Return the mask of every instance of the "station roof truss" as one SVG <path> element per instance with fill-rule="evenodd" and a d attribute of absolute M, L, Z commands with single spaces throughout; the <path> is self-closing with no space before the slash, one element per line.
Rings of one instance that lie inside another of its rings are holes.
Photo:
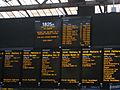
<path fill-rule="evenodd" d="M 112 5 L 111 4 L 113 3 L 112 0 L 0 0 L 0 18 L 12 18 L 29 17 L 33 17 L 50 16 L 59 16 L 64 15 L 62 16 L 71 15 L 77 15 L 78 13 L 78 7 L 81 6 L 95 6 L 95 12 L 98 13 L 104 13 L 105 6 L 110 7 L 111 9 Z M 119 12 L 120 10 L 120 0 L 116 0 L 115 4 L 118 9 L 117 11 Z M 110 10 L 107 11 L 110 12 Z"/>

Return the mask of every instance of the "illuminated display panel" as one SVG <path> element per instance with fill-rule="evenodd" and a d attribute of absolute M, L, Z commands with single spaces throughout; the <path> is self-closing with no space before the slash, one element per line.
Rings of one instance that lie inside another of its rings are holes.
<path fill-rule="evenodd" d="M 102 55 L 102 49 L 83 49 L 82 52 L 82 86 L 90 87 L 91 86 L 100 86 L 101 81 L 102 77 L 102 57 L 103 53 Z"/>
<path fill-rule="evenodd" d="M 112 49 L 108 48 L 110 49 L 104 49 L 104 65 L 103 74 L 104 72 L 103 76 L 104 74 L 103 78 L 103 82 L 108 83 L 120 83 L 120 49 L 114 49 L 110 48 Z"/>
<path fill-rule="evenodd" d="M 72 85 L 78 86 L 80 82 L 81 72 L 81 51 L 78 49 L 63 49 L 62 52 L 62 64 L 61 71 L 62 69 L 61 74 L 61 83 L 66 86 L 67 85 L 71 85 L 69 86 L 74 87 Z"/>
<path fill-rule="evenodd" d="M 82 22 L 80 24 L 80 38 L 81 42 L 80 43 L 82 47 L 89 47 L 91 44 L 91 26 L 90 21 L 91 23 L 91 18 L 89 17 L 85 17 L 87 18 L 82 18 Z"/>
<path fill-rule="evenodd" d="M 2 79 L 2 75 L 3 69 L 2 71 L 4 57 L 4 51 L 0 51 L 0 87 L 1 85 Z"/>
<path fill-rule="evenodd" d="M 47 18 L 43 20 L 36 20 L 35 22 L 36 36 L 35 44 L 37 45 L 35 45 L 36 47 L 45 48 L 60 47 L 61 45 L 61 19 L 57 18 Z"/>
<path fill-rule="evenodd" d="M 20 79 L 21 67 L 22 55 L 22 51 L 18 50 L 5 50 L 5 55 L 4 66 L 3 71 L 4 69 L 3 77 L 3 81 L 4 87 L 18 87 L 19 85 Z"/>
<path fill-rule="evenodd" d="M 60 74 L 60 58 L 61 54 L 60 56 L 60 50 L 55 50 L 47 49 L 43 49 L 42 52 L 42 63 L 41 78 L 41 85 L 43 86 L 47 86 L 52 85 L 50 86 L 54 85 L 52 86 L 57 86 L 59 82 Z"/>
<path fill-rule="evenodd" d="M 23 53 L 23 57 L 22 72 L 22 86 L 25 87 L 37 87 L 40 80 L 40 69 L 41 63 L 40 65 L 41 57 L 41 52 L 37 50 L 24 50 Z"/>
<path fill-rule="evenodd" d="M 86 47 L 90 46 L 90 27 L 91 29 L 90 22 L 90 17 L 80 18 L 82 17 L 65 17 L 67 18 L 63 18 L 63 25 L 62 40 L 62 44 L 64 48 L 73 47 L 79 47 L 81 46 Z"/>

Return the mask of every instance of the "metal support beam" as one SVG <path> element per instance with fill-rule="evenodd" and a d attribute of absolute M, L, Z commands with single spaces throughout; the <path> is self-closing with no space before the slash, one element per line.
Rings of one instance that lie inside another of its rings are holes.
<path fill-rule="evenodd" d="M 41 9 L 47 9 L 50 8 L 48 9 L 53 8 L 58 8 L 71 7 L 75 7 L 81 5 L 86 6 L 84 4 L 80 3 L 81 4 L 77 3 L 72 4 L 66 3 L 53 3 L 51 4 L 43 4 L 29 5 L 15 6 L 14 6 L 0 7 L 0 12 L 7 11 L 13 11 L 24 10 L 28 10 Z M 97 3 L 89 3 L 91 4 L 87 4 L 90 5 L 94 5 Z"/>
<path fill-rule="evenodd" d="M 99 5 L 100 12 L 103 13 L 101 5 Z"/>
<path fill-rule="evenodd" d="M 18 0 L 17 0 L 20 5 L 22 5 L 20 1 Z"/>
<path fill-rule="evenodd" d="M 47 4 L 45 3 L 49 0 L 43 0 L 45 1 L 41 4 Z"/>
<path fill-rule="evenodd" d="M 15 6 L 14 6 L 0 7 L 0 12 L 7 11 L 15 11 L 24 10 L 28 10 L 41 9 L 46 9 L 55 8 L 59 8 L 72 7 L 85 6 L 89 6 L 102 5 L 98 2 L 93 1 L 89 1 L 85 3 L 83 2 L 70 4 L 68 3 L 57 3 L 47 4 L 43 4 L 29 5 Z M 110 3 L 103 3 L 105 4 L 101 4 L 103 5 L 112 4 Z"/>
<path fill-rule="evenodd" d="M 104 5 L 104 13 L 107 13 L 107 5 Z"/>
<path fill-rule="evenodd" d="M 34 0 L 39 4 L 41 4 L 36 0 Z"/>
<path fill-rule="evenodd" d="M 68 15 L 67 12 L 63 6 L 63 9 L 65 13 L 65 15 Z M 58 0 L 59 2 L 60 4 L 61 2 L 62 1 Z"/>

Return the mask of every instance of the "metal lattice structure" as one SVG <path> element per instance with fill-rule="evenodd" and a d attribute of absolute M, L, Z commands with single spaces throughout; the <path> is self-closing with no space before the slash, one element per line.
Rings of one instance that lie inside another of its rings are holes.
<path fill-rule="evenodd" d="M 77 15 L 78 13 L 78 7 L 81 6 L 95 6 L 95 12 L 98 13 L 104 13 L 109 12 L 111 11 L 106 8 L 109 7 L 113 7 L 109 5 L 113 3 L 112 0 L 0 0 L 0 18 L 13 18 L 26 17 L 30 17 L 47 16 L 51 16 L 68 15 Z M 118 7 L 118 12 L 120 11 L 119 6 L 120 8 L 119 2 L 120 4 L 120 0 L 115 0 L 115 4 L 117 4 L 119 5 L 115 7 Z"/>

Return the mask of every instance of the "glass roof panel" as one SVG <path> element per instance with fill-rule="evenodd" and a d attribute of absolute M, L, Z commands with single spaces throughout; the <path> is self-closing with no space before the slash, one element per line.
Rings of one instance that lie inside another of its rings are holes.
<path fill-rule="evenodd" d="M 49 0 L 45 3 L 48 4 L 55 3 L 59 3 L 59 0 Z"/>
<path fill-rule="evenodd" d="M 50 10 L 48 9 L 43 9 L 43 10 L 45 13 L 45 15 L 50 16 L 52 16 L 52 14 Z"/>
<path fill-rule="evenodd" d="M 25 16 L 21 15 L 19 11 L 12 11 L 12 12 L 15 16 L 16 17 L 23 17 Z"/>
<path fill-rule="evenodd" d="M 10 6 L 14 6 L 14 4 L 10 1 L 6 3 L 10 5 Z"/>
<path fill-rule="evenodd" d="M 41 5 L 44 1 L 45 0 L 37 0 Z"/>
<path fill-rule="evenodd" d="M 40 16 L 38 12 L 36 11 L 38 10 L 31 10 L 31 12 L 33 15 L 34 16 Z"/>
<path fill-rule="evenodd" d="M 22 5 L 27 5 L 25 1 L 23 0 L 19 0 Z"/>
<path fill-rule="evenodd" d="M 32 10 L 27 10 L 27 11 L 31 18 L 32 17 L 34 16 L 31 11 Z"/>
<path fill-rule="evenodd" d="M 4 17 L 5 18 L 10 18 L 6 12 L 1 12 L 1 13 Z"/>
<path fill-rule="evenodd" d="M 0 6 L 11 6 L 9 4 L 1 0 L 0 1 Z"/>
<path fill-rule="evenodd" d="M 59 0 L 50 0 L 54 3 L 59 3 Z"/>
<path fill-rule="evenodd" d="M 115 8 L 116 6 L 116 12 L 120 12 L 120 4 L 116 4 L 117 5 L 114 5 Z M 113 5 L 108 5 L 108 10 L 107 8 L 108 13 L 110 13 L 113 6 Z"/>
<path fill-rule="evenodd" d="M 95 13 L 101 13 L 99 6 L 97 6 L 99 5 L 95 6 Z M 102 12 L 104 12 L 104 8 L 105 7 L 101 6 Z"/>
<path fill-rule="evenodd" d="M 32 4 L 39 4 L 34 0 L 30 0 Z"/>
<path fill-rule="evenodd" d="M 28 17 L 27 13 L 25 11 L 21 10 L 20 12 L 19 10 L 20 15 L 23 17 Z"/>
<path fill-rule="evenodd" d="M 27 5 L 38 4 L 35 0 L 20 0 L 21 4 L 23 5 Z"/>
<path fill-rule="evenodd" d="M 65 13 L 63 9 L 61 8 L 56 8 L 57 11 L 59 15 L 65 15 Z"/>
<path fill-rule="evenodd" d="M 15 15 L 11 12 L 6 12 L 10 18 L 15 18 Z"/>
<path fill-rule="evenodd" d="M 4 18 L 2 14 L 0 12 L 0 18 Z"/>
<path fill-rule="evenodd" d="M 46 16 L 43 10 L 37 10 L 41 17 L 42 16 Z"/>
<path fill-rule="evenodd" d="M 84 0 L 87 1 L 96 1 L 94 0 Z"/>
<path fill-rule="evenodd" d="M 53 16 L 54 15 L 59 15 L 59 14 L 56 9 L 50 9 L 50 10 Z"/>
<path fill-rule="evenodd" d="M 72 14 L 72 15 L 76 15 L 77 13 L 78 8 L 76 7 L 71 7 L 69 8 Z"/>
<path fill-rule="evenodd" d="M 20 5 L 17 0 L 10 0 L 12 1 L 7 2 L 13 6 L 16 6 Z"/>
<path fill-rule="evenodd" d="M 11 11 L 9 12 L 0 12 L 0 18 L 3 18 L 1 17 L 6 18 L 17 18 L 24 17 L 28 17 L 27 13 L 24 11 Z"/>
<path fill-rule="evenodd" d="M 72 14 L 69 8 L 65 8 L 66 11 L 68 15 L 71 15 Z"/>
<path fill-rule="evenodd" d="M 45 3 L 47 4 L 54 3 L 50 0 L 49 0 Z"/>
<path fill-rule="evenodd" d="M 63 3 L 68 2 L 68 0 L 59 0 Z"/>

